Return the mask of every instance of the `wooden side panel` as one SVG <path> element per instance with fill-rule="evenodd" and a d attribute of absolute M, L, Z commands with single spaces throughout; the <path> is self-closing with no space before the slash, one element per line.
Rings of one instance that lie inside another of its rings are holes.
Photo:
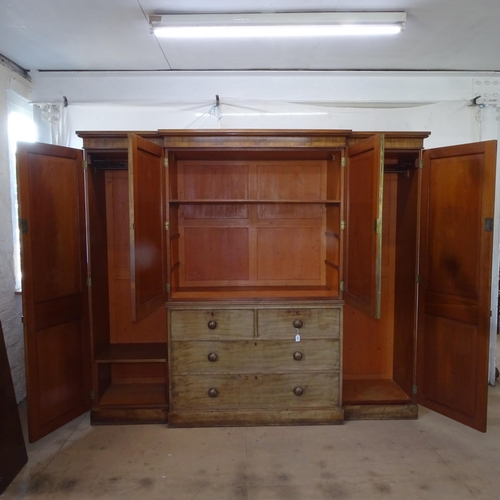
<path fill-rule="evenodd" d="M 381 238 L 382 216 L 382 181 L 384 149 L 383 142 L 383 136 L 377 135 L 356 144 L 348 149 L 348 159 L 345 175 L 346 224 L 345 237 L 344 280 L 344 295 L 346 302 L 350 304 L 357 309 L 374 318 L 380 318 L 381 296 Z"/>
<path fill-rule="evenodd" d="M 395 294 L 394 286 L 395 272 L 396 229 L 397 201 L 397 174 L 384 174 L 383 221 L 382 229 L 381 308 L 380 319 L 375 319 L 349 303 L 344 307 L 344 344 L 343 348 L 344 364 L 344 379 L 390 379 L 393 375 L 394 306 Z M 411 367 L 413 363 L 412 359 L 408 360 L 395 360 Z"/>
<path fill-rule="evenodd" d="M 0 414 L 0 496 L 28 461 L 28 460 L 14 389 L 1 322 L 0 325 L 0 399 L 2 407 Z"/>
<path fill-rule="evenodd" d="M 91 324 L 90 323 L 92 351 L 94 356 L 105 346 L 109 344 L 110 336 L 109 307 L 107 233 L 106 206 L 106 194 L 105 171 L 94 169 L 91 162 L 86 172 L 86 186 L 88 241 L 88 262 L 91 281 L 90 312 Z M 97 387 L 97 380 L 93 379 L 93 387 Z"/>
<path fill-rule="evenodd" d="M 488 229 L 488 218 L 493 218 L 494 200 L 496 141 L 425 151 L 422 184 L 421 246 L 420 265 L 422 280 L 419 299 L 418 356 L 418 397 L 421 404 L 481 431 L 486 431 L 488 351 L 489 337 L 492 231 Z"/>
<path fill-rule="evenodd" d="M 412 387 L 415 383 L 416 335 L 417 301 L 417 286 L 416 282 L 418 247 L 419 187 L 421 169 L 410 170 L 408 176 L 398 175 L 397 210 L 396 245 L 394 312 L 394 363 L 393 378 L 406 394 L 412 394 Z"/>
<path fill-rule="evenodd" d="M 86 411 L 90 408 L 90 357 L 86 253 L 85 218 L 82 153 L 68 148 L 39 144 L 21 145 L 18 151 L 18 175 L 20 218 L 26 220 L 27 229 L 22 236 L 23 302 L 25 338 L 29 426 L 29 441 L 35 441 Z"/>
<path fill-rule="evenodd" d="M 164 205 L 165 189 L 165 171 L 163 153 L 163 148 L 134 134 L 130 134 L 129 138 L 130 236 L 130 249 L 132 288 L 132 314 L 133 320 L 141 320 L 166 303 L 165 241 L 165 209 Z"/>

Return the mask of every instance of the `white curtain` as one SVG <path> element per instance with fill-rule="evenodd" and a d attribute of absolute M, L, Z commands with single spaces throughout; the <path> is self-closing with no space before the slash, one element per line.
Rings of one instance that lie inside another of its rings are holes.
<path fill-rule="evenodd" d="M 34 103 L 34 114 L 35 122 L 39 131 L 39 138 L 40 142 L 44 142 L 56 145 L 66 146 L 70 146 L 70 128 L 68 124 L 67 101 L 61 99 L 61 102 L 53 103 Z"/>

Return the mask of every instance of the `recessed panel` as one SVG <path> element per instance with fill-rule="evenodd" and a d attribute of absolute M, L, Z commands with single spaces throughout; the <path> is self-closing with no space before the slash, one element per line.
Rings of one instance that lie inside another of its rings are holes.
<path fill-rule="evenodd" d="M 185 240 L 185 281 L 249 280 L 249 257 L 248 228 L 228 227 L 187 227 L 184 232 Z"/>
<path fill-rule="evenodd" d="M 80 218 L 78 206 L 79 200 L 73 195 L 78 187 L 78 179 L 74 159 L 37 155 L 33 155 L 29 175 L 29 190 L 37 195 L 30 198 L 30 225 L 28 229 L 31 235 L 32 249 L 33 288 L 35 301 L 40 302 L 81 291 L 80 268 Z M 74 189 L 61 189 L 61 186 L 74 186 Z"/>
<path fill-rule="evenodd" d="M 322 206 L 318 204 L 309 204 L 305 205 L 286 203 L 281 203 L 279 204 L 259 204 L 257 208 L 258 219 L 321 219 L 323 212 Z"/>
<path fill-rule="evenodd" d="M 319 161 L 288 161 L 284 162 L 270 162 L 257 165 L 257 179 L 258 199 L 263 200 L 285 200 L 304 201 L 317 199 L 321 199 L 324 188 L 322 185 L 322 174 L 325 166 L 325 162 Z"/>
<path fill-rule="evenodd" d="M 321 276 L 321 227 L 262 227 L 257 229 L 257 255 L 258 269 L 257 274 L 259 280 L 319 280 Z"/>
<path fill-rule="evenodd" d="M 434 401 L 451 409 L 472 417 L 475 413 L 475 394 L 477 366 L 477 338 L 478 330 L 476 326 L 435 316 L 425 315 L 426 328 L 433 334 L 426 336 L 421 350 L 426 359 L 425 371 L 422 375 L 423 391 L 427 400 Z M 484 384 L 487 384 L 485 372 Z"/>
<path fill-rule="evenodd" d="M 183 216 L 185 220 L 194 219 L 248 219 L 248 205 L 244 204 L 235 204 L 225 203 L 223 204 L 191 204 L 182 206 Z"/>
<path fill-rule="evenodd" d="M 482 155 L 477 154 L 453 158 L 433 159 L 430 165 L 429 217 L 432 221 L 429 227 L 428 242 L 428 290 L 475 298 L 479 295 L 480 243 L 480 235 L 484 228 L 484 223 L 481 219 L 482 201 L 480 196 L 483 172 L 481 168 Z"/>
<path fill-rule="evenodd" d="M 248 187 L 248 165 L 223 162 L 179 162 L 180 170 L 182 177 L 182 186 L 180 196 L 181 199 L 190 200 L 218 200 L 216 199 L 229 200 L 233 199 L 242 200 L 247 199 Z"/>
<path fill-rule="evenodd" d="M 38 393 L 40 420 L 42 425 L 47 424 L 61 415 L 69 412 L 82 405 L 85 369 L 82 355 L 83 335 L 80 321 L 73 321 L 36 332 L 37 343 L 38 385 Z"/>

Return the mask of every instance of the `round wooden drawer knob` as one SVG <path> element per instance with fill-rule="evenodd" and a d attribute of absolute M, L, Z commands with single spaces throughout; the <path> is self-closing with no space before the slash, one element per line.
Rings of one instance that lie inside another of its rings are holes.
<path fill-rule="evenodd" d="M 298 361 L 302 360 L 303 356 L 301 352 L 295 352 L 293 355 L 293 359 L 297 361 Z"/>
<path fill-rule="evenodd" d="M 304 392 L 302 388 L 300 387 L 296 387 L 294 390 L 294 394 L 297 396 L 301 396 L 303 393 Z"/>
<path fill-rule="evenodd" d="M 210 320 L 207 325 L 209 329 L 213 330 L 217 328 L 217 322 L 214 320 Z"/>
<path fill-rule="evenodd" d="M 216 362 L 218 358 L 218 355 L 216 353 L 212 352 L 213 353 L 209 353 L 208 358 L 209 361 L 212 362 Z"/>
<path fill-rule="evenodd" d="M 208 392 L 209 397 L 214 398 L 218 396 L 218 392 L 217 389 L 213 388 L 210 388 Z"/>
<path fill-rule="evenodd" d="M 293 324 L 294 328 L 302 328 L 303 324 L 302 320 L 297 319 L 293 321 Z"/>

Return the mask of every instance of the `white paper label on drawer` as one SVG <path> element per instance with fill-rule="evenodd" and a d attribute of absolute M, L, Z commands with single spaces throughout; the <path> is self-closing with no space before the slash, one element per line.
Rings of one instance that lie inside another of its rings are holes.
<path fill-rule="evenodd" d="M 299 335 L 298 330 L 297 328 L 297 333 L 295 337 L 295 341 L 298 342 L 300 342 L 301 338 L 300 337 L 300 333 Z"/>

